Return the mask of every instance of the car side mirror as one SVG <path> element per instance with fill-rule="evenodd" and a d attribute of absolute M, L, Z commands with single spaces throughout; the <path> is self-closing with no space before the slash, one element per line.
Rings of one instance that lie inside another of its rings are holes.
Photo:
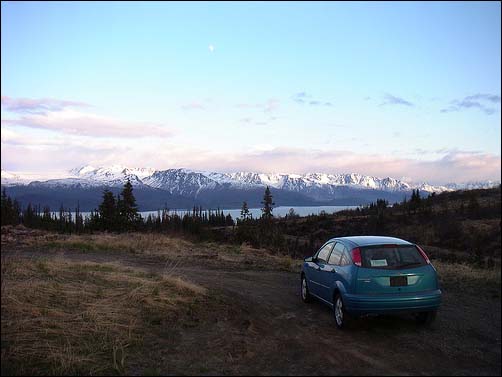
<path fill-rule="evenodd" d="M 312 257 L 308 257 L 304 258 L 304 261 L 307 262 L 313 262 L 314 260 L 314 258 Z"/>

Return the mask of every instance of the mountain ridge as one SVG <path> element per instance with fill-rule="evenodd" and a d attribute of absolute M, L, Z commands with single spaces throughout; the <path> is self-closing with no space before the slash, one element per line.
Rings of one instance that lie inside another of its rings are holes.
<path fill-rule="evenodd" d="M 501 183 L 496 181 L 486 181 L 455 183 L 449 183 L 442 185 L 431 185 L 425 182 L 419 183 L 410 183 L 391 177 L 380 177 L 364 175 L 357 173 L 338 173 L 334 174 L 317 172 L 301 174 L 291 173 L 264 173 L 244 171 L 227 173 L 179 168 L 160 170 L 148 167 L 140 168 L 117 165 L 95 167 L 91 165 L 84 165 L 70 170 L 68 177 L 43 180 L 35 180 L 2 169 L 1 174 L 2 185 L 30 184 L 34 183 L 51 185 L 70 186 L 78 184 L 84 187 L 108 186 L 113 187 L 122 185 L 129 179 L 133 185 L 143 185 L 172 192 L 177 190 L 179 194 L 187 191 L 192 194 L 203 189 L 212 189 L 219 185 L 240 189 L 270 186 L 275 188 L 299 192 L 315 188 L 323 188 L 329 191 L 328 187 L 347 186 L 363 189 L 373 189 L 398 192 L 416 189 L 430 193 L 466 189 L 485 188 L 492 187 Z"/>
<path fill-rule="evenodd" d="M 60 198 L 65 198 L 65 205 L 73 206 L 79 202 L 79 196 L 85 196 L 90 207 L 99 204 L 102 190 L 108 188 L 118 192 L 127 180 L 132 183 L 141 200 L 137 200 L 140 207 L 149 209 L 163 208 L 165 203 L 172 207 L 186 207 L 192 205 L 202 205 L 208 207 L 227 207 L 237 208 L 245 201 L 254 206 L 260 206 L 265 186 L 271 187 L 277 205 L 309 205 L 357 205 L 366 204 L 381 198 L 393 203 L 410 196 L 413 189 L 418 189 L 424 196 L 434 192 L 438 193 L 458 189 L 488 188 L 500 183 L 491 181 L 474 183 L 457 183 L 441 186 L 434 186 L 426 183 L 414 184 L 390 177 L 381 178 L 354 173 L 340 174 L 317 173 L 295 174 L 278 173 L 238 172 L 225 173 L 208 171 L 200 171 L 183 168 L 156 170 L 152 168 L 133 168 L 121 165 L 93 167 L 89 164 L 70 170 L 68 177 L 43 180 L 35 180 L 2 170 L 2 186 L 6 186 L 26 202 L 32 201 L 42 204 L 49 201 L 53 206 Z M 95 196 L 95 201 L 90 199 Z"/>

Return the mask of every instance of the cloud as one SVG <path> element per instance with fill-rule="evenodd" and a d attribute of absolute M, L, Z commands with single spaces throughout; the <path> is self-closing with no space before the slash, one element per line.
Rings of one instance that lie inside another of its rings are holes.
<path fill-rule="evenodd" d="M 184 110 L 206 110 L 205 106 L 199 102 L 190 102 L 192 103 L 185 104 L 180 107 Z"/>
<path fill-rule="evenodd" d="M 5 110 L 16 113 L 41 114 L 45 114 L 48 112 L 52 112 L 61 111 L 69 107 L 90 107 L 90 105 L 82 102 L 70 101 L 46 98 L 40 99 L 18 98 L 13 98 L 6 96 L 1 96 L 1 105 Z"/>
<path fill-rule="evenodd" d="M 298 173 L 315 172 L 337 173 L 346 172 L 354 172 L 383 177 L 388 176 L 398 178 L 411 175 L 415 181 L 426 181 L 433 184 L 443 184 L 449 182 L 460 182 L 489 179 L 494 180 L 500 180 L 501 161 L 499 156 L 486 153 L 463 151 L 451 152 L 433 160 L 423 160 L 407 158 L 397 158 L 392 156 L 373 154 L 362 154 L 349 151 L 334 151 L 299 149 L 282 147 L 258 153 L 236 156 L 230 159 L 226 166 L 227 170 L 243 170 Z M 207 168 L 218 169 L 218 166 L 207 166 Z"/>
<path fill-rule="evenodd" d="M 488 101 L 494 103 L 500 103 L 501 99 L 501 97 L 496 95 L 490 94 L 478 94 L 466 97 L 465 96 L 465 100 L 470 101 L 481 100 Z"/>
<path fill-rule="evenodd" d="M 236 108 L 245 109 L 261 109 L 263 112 L 268 113 L 276 111 L 280 106 L 280 101 L 275 98 L 271 98 L 262 103 L 241 103 L 234 105 Z"/>
<path fill-rule="evenodd" d="M 365 154 L 341 150 L 337 151 L 329 150 L 266 146 L 267 148 L 253 148 L 249 152 L 229 153 L 217 153 L 206 150 L 198 150 L 196 161 L 192 157 L 192 153 L 176 152 L 169 147 L 169 153 L 161 151 L 159 155 L 148 152 L 144 157 L 146 162 L 158 161 L 161 167 L 166 167 L 163 163 L 164 159 L 168 159 L 174 164 L 167 167 L 187 166 L 194 169 L 218 171 L 246 171 L 300 173 L 315 172 L 335 173 L 352 172 L 382 177 L 389 177 L 399 178 L 407 176 L 418 182 L 425 181 L 434 184 L 442 184 L 450 182 L 460 182 L 489 179 L 494 180 L 500 180 L 500 172 L 501 164 L 500 157 L 492 154 L 466 151 L 451 152 L 432 160 L 424 160 L 408 158 L 397 158 L 391 155 L 375 154 Z"/>
<path fill-rule="evenodd" d="M 69 135 L 39 136 L 18 132 L 2 127 L 1 148 L 1 154 L 2 166 L 10 170 L 36 172 L 42 177 L 49 178 L 54 178 L 71 168 L 84 164 L 88 161 L 101 159 L 113 154 L 122 152 L 123 143 L 119 143 L 115 140 L 99 139 L 88 137 Z"/>
<path fill-rule="evenodd" d="M 296 93 L 292 96 L 292 100 L 299 104 L 307 104 L 313 106 L 323 105 L 326 106 L 333 106 L 332 102 L 319 100 L 320 99 L 313 99 L 311 95 L 303 91 L 304 92 L 300 92 Z"/>
<path fill-rule="evenodd" d="M 59 111 L 49 111 L 44 114 L 28 114 L 16 119 L 2 119 L 2 126 L 8 126 L 15 127 L 19 126 L 47 130 L 76 135 L 102 137 L 121 137 L 126 138 L 149 137 L 167 137 L 172 136 L 172 131 L 161 125 L 144 122 L 130 122 L 94 114 L 86 113 L 68 109 L 64 109 Z"/>
<path fill-rule="evenodd" d="M 473 108 L 478 109 L 488 115 L 493 114 L 496 110 L 493 105 L 500 103 L 501 99 L 500 96 L 491 94 L 478 94 L 480 93 L 451 101 L 449 106 L 440 110 L 441 113 L 456 112 L 467 109 Z"/>
<path fill-rule="evenodd" d="M 294 94 L 292 97 L 293 100 L 298 103 L 303 104 L 305 103 L 306 99 L 312 97 L 305 92 L 301 92 Z"/>
<path fill-rule="evenodd" d="M 266 125 L 278 118 L 272 117 L 271 117 L 267 120 L 269 121 L 261 120 L 256 120 L 250 117 L 247 117 L 239 119 L 239 122 L 248 125 L 252 124 L 260 126 Z"/>
<path fill-rule="evenodd" d="M 387 93 L 384 96 L 384 102 L 381 103 L 380 106 L 387 105 L 397 105 L 414 106 L 414 104 L 400 97 L 397 97 Z"/>
<path fill-rule="evenodd" d="M 274 98 L 267 100 L 263 107 L 263 111 L 267 113 L 277 110 L 279 107 L 279 100 L 277 99 L 272 99 Z"/>
<path fill-rule="evenodd" d="M 258 108 L 261 106 L 258 104 L 252 104 L 244 103 L 240 103 L 235 105 L 236 108 L 248 109 L 251 108 Z"/>
<path fill-rule="evenodd" d="M 314 172 L 337 173 L 347 173 L 352 172 L 382 177 L 390 176 L 395 178 L 410 177 L 415 181 L 424 181 L 435 184 L 481 180 L 500 180 L 501 162 L 500 155 L 471 151 L 451 150 L 445 149 L 439 150 L 436 158 L 425 160 L 419 158 L 400 158 L 390 154 L 366 154 L 354 151 L 326 149 L 318 149 L 265 146 L 257 146 L 239 151 L 217 151 L 191 145 L 181 144 L 154 138 L 147 143 L 139 143 L 136 138 L 123 139 L 119 144 L 115 139 L 59 134 L 54 137 L 46 136 L 40 137 L 2 126 L 1 157 L 5 169 L 23 171 L 67 170 L 76 166 L 86 164 L 120 164 L 134 166 L 152 166 L 158 169 L 184 167 L 200 170 L 225 171 L 246 171 L 300 173 Z"/>

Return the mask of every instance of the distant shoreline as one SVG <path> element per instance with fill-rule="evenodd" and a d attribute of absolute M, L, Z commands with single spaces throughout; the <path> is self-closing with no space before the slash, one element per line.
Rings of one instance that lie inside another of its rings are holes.
<path fill-rule="evenodd" d="M 295 214 L 301 217 L 305 217 L 309 215 L 317 215 L 324 211 L 329 214 L 348 209 L 355 209 L 362 206 L 352 205 L 348 205 L 346 206 L 280 206 L 274 207 L 273 212 L 274 216 L 279 217 L 283 217 L 287 215 L 292 207 L 295 212 Z M 218 209 L 226 215 L 230 214 L 234 220 L 240 217 L 240 213 L 241 209 L 223 209 Z M 187 213 L 191 214 L 193 209 L 168 209 L 171 215 L 176 213 L 181 216 Z M 158 212 L 162 213 L 163 209 L 157 209 L 159 210 L 147 211 L 138 211 L 144 219 L 149 215 L 156 216 Z M 252 214 L 253 218 L 259 218 L 261 215 L 261 208 L 249 208 L 249 212 Z M 85 218 L 90 216 L 91 211 L 82 211 L 81 214 Z M 207 209 L 203 208 L 203 212 L 206 211 L 216 212 L 218 208 Z M 51 211 L 52 214 L 57 216 L 59 215 L 59 211 Z M 71 211 L 72 216 L 74 216 L 75 212 Z"/>

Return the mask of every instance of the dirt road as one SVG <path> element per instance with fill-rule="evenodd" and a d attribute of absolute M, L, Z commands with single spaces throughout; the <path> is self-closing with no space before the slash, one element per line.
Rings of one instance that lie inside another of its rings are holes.
<path fill-rule="evenodd" d="M 323 375 L 341 375 L 354 374 L 379 375 L 501 375 L 501 300 L 482 295 L 468 294 L 445 288 L 442 307 L 432 328 L 421 328 L 410 316 L 365 318 L 356 320 L 348 330 L 340 331 L 334 325 L 331 309 L 319 303 L 305 304 L 300 301 L 298 274 L 288 272 L 251 270 L 236 268 L 207 266 L 202 259 L 198 264 L 183 262 L 167 264 L 151 257 L 115 253 L 83 252 L 17 251 L 2 250 L 2 257 L 50 258 L 57 256 L 79 261 L 114 262 L 152 272 L 177 275 L 206 287 L 218 302 L 221 310 L 212 312 L 198 324 L 182 329 L 169 329 L 148 341 L 152 351 L 149 358 L 156 361 L 151 373 L 168 374 Z M 142 374 L 141 370 L 130 370 L 132 374 Z"/>

